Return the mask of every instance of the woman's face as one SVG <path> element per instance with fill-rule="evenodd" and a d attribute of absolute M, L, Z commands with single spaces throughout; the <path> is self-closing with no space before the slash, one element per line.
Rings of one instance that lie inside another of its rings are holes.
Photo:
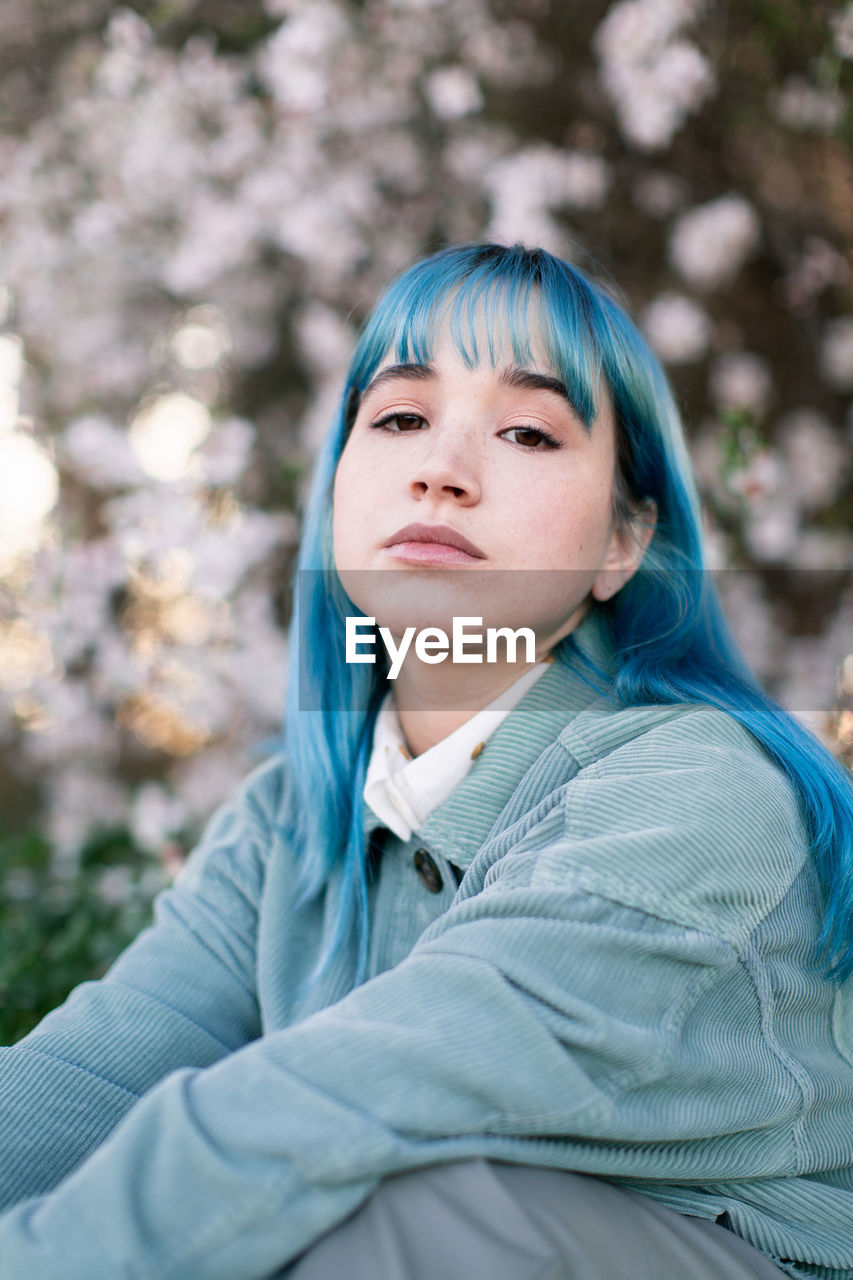
<path fill-rule="evenodd" d="M 361 610 L 397 634 L 404 625 L 443 625 L 449 613 L 485 616 L 487 625 L 532 626 L 542 653 L 579 621 L 591 596 L 602 601 L 616 592 L 635 568 L 636 555 L 613 524 L 612 499 L 616 441 L 611 407 L 606 395 L 590 431 L 583 425 L 545 362 L 537 355 L 520 370 L 508 351 L 470 370 L 446 335 L 435 344 L 429 364 L 399 366 L 389 354 L 366 389 L 337 469 L 334 490 L 334 556 L 345 589 Z"/>

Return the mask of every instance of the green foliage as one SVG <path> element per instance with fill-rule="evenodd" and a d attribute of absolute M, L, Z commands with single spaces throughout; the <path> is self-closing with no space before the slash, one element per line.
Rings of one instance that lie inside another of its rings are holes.
<path fill-rule="evenodd" d="M 102 976 L 114 959 L 150 920 L 152 895 L 166 883 L 166 873 L 135 847 L 126 832 L 118 831 L 100 835 L 87 845 L 71 875 L 59 875 L 46 840 L 34 830 L 9 838 L 0 838 L 0 1044 L 11 1044 L 27 1033 L 45 1014 L 63 1002 L 70 990 L 80 982 Z"/>

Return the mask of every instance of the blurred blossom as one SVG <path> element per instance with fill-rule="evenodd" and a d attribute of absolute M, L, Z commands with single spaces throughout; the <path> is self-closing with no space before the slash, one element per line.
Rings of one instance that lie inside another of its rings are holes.
<path fill-rule="evenodd" d="M 419 13 L 424 13 L 444 6 L 448 4 L 450 0 L 390 0 L 390 6 L 401 10 Z"/>
<path fill-rule="evenodd" d="M 330 370 L 336 374 L 344 369 L 352 354 L 354 339 L 353 331 L 331 307 L 319 302 L 309 302 L 302 309 L 298 316 L 296 328 L 301 351 L 313 367 L 321 371 Z"/>
<path fill-rule="evenodd" d="M 731 352 L 718 357 L 712 365 L 709 382 L 712 397 L 721 410 L 747 410 L 758 417 L 762 416 L 766 410 L 772 389 L 772 377 L 769 365 L 763 358 L 748 352 Z"/>
<path fill-rule="evenodd" d="M 88 484 L 95 488 L 107 490 L 137 484 L 144 478 L 140 464 L 131 448 L 127 433 L 117 428 L 105 418 L 94 414 L 71 420 L 60 438 L 60 448 L 63 459 Z"/>
<path fill-rule="evenodd" d="M 237 757 L 238 753 L 213 746 L 201 754 L 179 762 L 172 775 L 176 794 L 195 822 L 210 815 L 214 809 L 229 798 L 247 763 Z"/>
<path fill-rule="evenodd" d="M 103 774 L 102 770 L 93 773 L 83 768 L 70 766 L 61 772 L 49 775 L 47 781 L 48 833 L 53 845 L 57 872 L 73 872 L 77 853 L 84 841 L 96 831 L 106 831 L 123 827 L 127 820 L 127 794 L 125 788 Z"/>
<path fill-rule="evenodd" d="M 112 757 L 117 749 L 117 736 L 115 727 L 110 718 L 93 705 L 86 681 L 66 676 L 36 684 L 46 713 L 47 722 L 40 732 L 28 735 L 24 741 L 24 747 L 27 757 L 40 765 L 61 764 L 67 767 L 80 764 L 84 760 L 94 764 Z"/>
<path fill-rule="evenodd" d="M 744 465 L 736 468 L 729 473 L 727 482 L 732 491 L 739 495 L 756 508 L 765 506 L 783 493 L 786 477 L 784 462 L 779 453 L 771 448 L 766 447 L 755 450 Z"/>
<path fill-rule="evenodd" d="M 163 279 L 168 288 L 178 294 L 191 294 L 206 287 L 226 270 L 239 264 L 246 252 L 246 246 L 257 236 L 258 228 L 255 211 L 245 204 L 201 189 L 191 196 L 183 238 L 179 242 L 163 268 Z"/>
<path fill-rule="evenodd" d="M 760 227 L 757 213 L 746 200 L 736 195 L 725 195 L 685 213 L 676 221 L 669 244 L 669 252 L 672 263 L 683 277 L 696 288 L 713 289 L 731 281 L 758 244 Z"/>
<path fill-rule="evenodd" d="M 101 901 L 110 906 L 121 906 L 127 904 L 134 895 L 134 880 L 132 870 L 127 866 L 114 866 L 105 868 L 98 877 L 96 891 Z"/>
<path fill-rule="evenodd" d="M 485 236 L 508 242 L 519 239 L 529 244 L 559 245 L 566 238 L 559 232 L 550 212 L 561 207 L 586 210 L 599 208 L 604 202 L 611 182 L 611 173 L 606 163 L 599 156 L 579 151 L 567 151 L 545 144 L 534 144 L 496 162 L 486 177 L 486 185 L 492 200 L 492 218 Z"/>
<path fill-rule="evenodd" d="M 432 111 L 438 118 L 450 121 L 479 111 L 483 104 L 482 94 L 475 78 L 464 66 L 439 67 L 426 78 L 424 88 Z"/>
<path fill-rule="evenodd" d="M 259 60 L 259 71 L 268 88 L 286 111 L 296 113 L 311 113 L 320 110 L 327 101 L 330 68 L 333 64 L 331 50 L 347 36 L 346 24 L 340 7 L 327 0 L 306 0 L 305 4 L 291 10 L 286 20 L 269 38 Z"/>
<path fill-rule="evenodd" d="M 824 239 L 816 236 L 808 236 L 805 241 L 802 254 L 785 278 L 784 289 L 787 302 L 793 309 L 807 311 L 821 292 L 829 286 L 845 284 L 849 278 L 850 272 L 846 259 Z"/>
<path fill-rule="evenodd" d="M 763 681 L 774 675 L 782 653 L 781 639 L 778 625 L 758 574 L 738 569 L 719 573 L 715 578 L 725 613 L 736 641 L 750 667 Z"/>
<path fill-rule="evenodd" d="M 830 707 L 838 695 L 838 673 L 850 649 L 850 642 L 853 631 L 853 594 L 849 586 L 841 593 L 836 612 L 820 635 L 793 636 L 788 642 L 787 651 L 786 676 L 781 696 L 786 706 L 797 714 Z"/>
<path fill-rule="evenodd" d="M 19 395 L 23 364 L 23 342 L 15 335 L 0 335 L 0 432 L 11 428 L 17 423 L 19 408 Z"/>
<path fill-rule="evenodd" d="M 255 442 L 256 432 L 253 424 L 244 419 L 234 417 L 218 423 L 196 454 L 200 477 L 205 484 L 212 486 L 236 484 L 242 477 Z"/>
<path fill-rule="evenodd" d="M 816 528 L 807 528 L 802 530 L 793 556 L 793 563 L 796 568 L 821 571 L 832 570 L 848 570 L 853 562 L 853 536 L 847 533 L 833 532 Z"/>
<path fill-rule="evenodd" d="M 468 13 L 458 1 L 453 10 L 459 12 L 461 18 L 459 35 L 465 63 L 475 69 L 483 78 L 504 89 L 535 83 L 541 86 L 552 79 L 557 65 L 550 52 L 537 43 L 535 34 L 529 23 L 517 18 L 500 24 L 489 20 L 478 0 L 468 0 Z M 448 0 L 439 0 L 446 5 Z"/>
<path fill-rule="evenodd" d="M 183 699 L 177 694 L 145 691 L 129 698 L 118 708 L 117 718 L 120 726 L 128 730 L 147 748 L 177 757 L 193 754 L 207 745 L 213 736 L 213 730 L 208 724 L 194 720 Z"/>
<path fill-rule="evenodd" d="M 195 564 L 193 578 L 196 588 L 220 596 L 229 595 L 251 567 L 264 559 L 274 547 L 294 541 L 296 530 L 294 517 L 283 513 L 279 515 L 246 510 L 236 513 L 233 521 L 222 527 L 205 529 L 194 543 Z"/>
<path fill-rule="evenodd" d="M 172 335 L 169 346 L 174 358 L 185 368 L 193 370 L 205 369 L 216 365 L 230 350 L 230 339 L 226 323 L 220 312 L 210 307 L 199 307 L 191 310 L 186 316 L 183 323 Z"/>
<path fill-rule="evenodd" d="M 800 532 L 800 522 L 796 510 L 780 506 L 757 506 L 749 512 L 745 529 L 746 542 L 753 557 L 759 561 L 769 563 L 777 563 L 790 561 L 797 545 Z"/>
<path fill-rule="evenodd" d="M 706 564 L 711 571 L 722 570 L 730 566 L 731 559 L 730 547 L 726 535 L 722 529 L 707 511 L 703 511 L 703 540 Z"/>
<path fill-rule="evenodd" d="M 130 444 L 143 469 L 156 479 L 169 482 L 181 479 L 189 473 L 193 452 L 207 436 L 211 425 L 210 414 L 206 407 L 197 400 L 183 393 L 177 392 L 158 397 L 139 411 L 131 423 L 129 431 Z"/>
<path fill-rule="evenodd" d="M 443 148 L 443 163 L 448 173 L 466 185 L 473 182 L 479 186 L 485 182 L 486 178 L 498 160 L 512 150 L 513 139 L 505 137 L 496 128 L 484 126 L 478 123 L 473 129 L 457 129 L 449 135 Z"/>
<path fill-rule="evenodd" d="M 112 622 L 112 595 L 125 585 L 126 567 L 117 545 L 108 538 L 74 544 L 62 549 L 59 567 L 58 598 L 55 609 L 48 619 L 58 659 L 64 664 L 72 664 L 83 659 L 90 648 L 99 646 L 104 635 L 108 633 Z"/>
<path fill-rule="evenodd" d="M 671 364 L 689 363 L 703 357 L 711 338 L 711 325 L 708 315 L 696 301 L 681 294 L 667 292 L 658 296 L 644 311 L 641 318 L 641 325 L 649 341 L 664 361 Z"/>
<path fill-rule="evenodd" d="M 788 465 L 791 496 L 807 509 L 819 508 L 827 504 L 833 499 L 848 468 L 848 455 L 832 426 L 823 415 L 812 409 L 802 408 L 789 413 L 778 425 L 777 437 Z"/>
<path fill-rule="evenodd" d="M 715 75 L 708 61 L 695 45 L 680 36 L 681 29 L 704 9 L 703 0 L 623 0 L 610 8 L 595 34 L 594 47 L 600 62 L 602 81 L 617 113 L 622 132 L 627 141 L 642 150 L 653 151 L 667 147 L 688 116 L 696 111 L 716 88 Z"/>
<path fill-rule="evenodd" d="M 268 593 L 255 590 L 246 590 L 235 606 L 234 624 L 238 634 L 250 634 L 253 638 L 252 649 L 238 648 L 218 654 L 216 660 L 218 668 L 226 674 L 247 701 L 247 708 L 264 724 L 271 728 L 280 723 L 284 709 L 284 674 L 286 667 L 286 644 L 275 619 L 272 603 Z"/>
<path fill-rule="evenodd" d="M 59 481 L 56 469 L 44 449 L 39 446 L 33 438 L 18 431 L 0 432 L 0 569 L 7 558 L 37 543 L 42 522 L 55 505 L 59 491 Z"/>
<path fill-rule="evenodd" d="M 846 391 L 853 388 L 853 316 L 844 316 L 830 321 L 825 327 L 822 339 L 820 355 L 822 371 L 831 387 L 839 391 Z"/>
<path fill-rule="evenodd" d="M 833 33 L 835 49 L 842 58 L 853 59 L 853 3 L 848 3 L 845 7 L 830 18 L 830 23 Z"/>
<path fill-rule="evenodd" d="M 0 688 L 9 691 L 26 690 L 39 677 L 49 674 L 54 666 L 49 639 L 44 633 L 37 630 L 26 620 L 19 618 L 7 623 L 0 623 Z"/>
<path fill-rule="evenodd" d="M 666 218 L 685 202 L 686 196 L 685 184 L 673 174 L 659 170 L 642 173 L 633 185 L 633 198 L 635 205 L 654 218 Z"/>
<path fill-rule="evenodd" d="M 186 823 L 188 816 L 187 804 L 179 797 L 174 795 L 160 783 L 149 782 L 142 785 L 135 794 L 130 813 L 130 830 L 136 843 L 147 852 L 156 853 L 171 839 L 178 835 Z"/>
<path fill-rule="evenodd" d="M 818 88 L 801 76 L 791 76 L 773 97 L 772 102 L 775 115 L 780 122 L 793 129 L 831 134 L 840 122 L 846 109 L 845 97 L 839 90 Z"/>

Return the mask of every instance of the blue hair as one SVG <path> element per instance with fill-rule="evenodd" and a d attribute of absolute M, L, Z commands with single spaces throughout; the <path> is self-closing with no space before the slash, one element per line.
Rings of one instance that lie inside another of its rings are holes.
<path fill-rule="evenodd" d="M 292 631 L 288 707 L 315 706 L 320 710 L 287 716 L 285 730 L 291 789 L 287 836 L 300 851 L 303 901 L 323 893 L 335 869 L 342 868 L 335 930 L 321 966 L 328 964 L 352 929 L 358 938 L 357 982 L 366 976 L 368 936 L 367 860 L 361 821 L 363 784 L 377 710 L 387 687 L 384 667 L 342 663 L 336 639 L 347 612 L 354 612 L 335 573 L 332 546 L 332 493 L 335 471 L 363 391 L 387 352 L 400 362 L 426 363 L 443 321 L 468 368 L 481 362 L 475 333 L 482 319 L 493 366 L 497 357 L 492 335 L 508 336 L 517 364 L 529 361 L 531 334 L 535 334 L 583 422 L 591 428 L 604 385 L 615 410 L 617 447 L 613 514 L 623 528 L 648 499 L 657 505 L 657 524 L 639 570 L 608 603 L 595 606 L 607 617 L 618 664 L 611 695 L 622 705 L 700 703 L 723 710 L 744 725 L 785 772 L 799 794 L 816 865 L 828 898 L 818 949 L 831 975 L 842 978 L 853 972 L 853 785 L 843 766 L 805 729 L 762 690 L 742 658 L 728 628 L 704 558 L 699 504 L 679 414 L 664 372 L 621 305 L 574 266 L 540 249 L 469 243 L 442 250 L 399 275 L 380 298 L 357 343 L 335 423 L 319 454 L 307 508 L 297 572 L 301 578 Z M 575 644 L 570 634 L 559 644 L 571 651 Z"/>

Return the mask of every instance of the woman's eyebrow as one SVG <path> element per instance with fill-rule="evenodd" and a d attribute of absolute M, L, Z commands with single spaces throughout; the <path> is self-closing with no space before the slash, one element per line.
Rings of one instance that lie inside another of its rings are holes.
<path fill-rule="evenodd" d="M 532 390 L 545 390 L 558 395 L 562 399 L 572 404 L 567 387 L 562 381 L 553 376 L 538 373 L 512 365 L 502 370 L 499 377 L 503 384 L 511 387 Z M 437 375 L 435 368 L 429 364 L 403 363 L 386 367 L 373 378 L 362 393 L 362 399 L 389 381 L 399 379 L 422 381 L 434 379 Z"/>
<path fill-rule="evenodd" d="M 370 393 L 377 390 L 388 381 L 399 379 L 415 380 L 420 381 L 434 379 L 437 375 L 436 370 L 430 364 L 406 363 L 389 366 L 379 372 L 368 384 L 361 393 L 362 400 Z"/>
<path fill-rule="evenodd" d="M 531 390 L 543 390 L 553 392 L 571 404 L 571 399 L 566 385 L 559 379 L 555 377 L 538 373 L 515 366 L 503 369 L 500 375 L 500 381 L 506 385 Z"/>

